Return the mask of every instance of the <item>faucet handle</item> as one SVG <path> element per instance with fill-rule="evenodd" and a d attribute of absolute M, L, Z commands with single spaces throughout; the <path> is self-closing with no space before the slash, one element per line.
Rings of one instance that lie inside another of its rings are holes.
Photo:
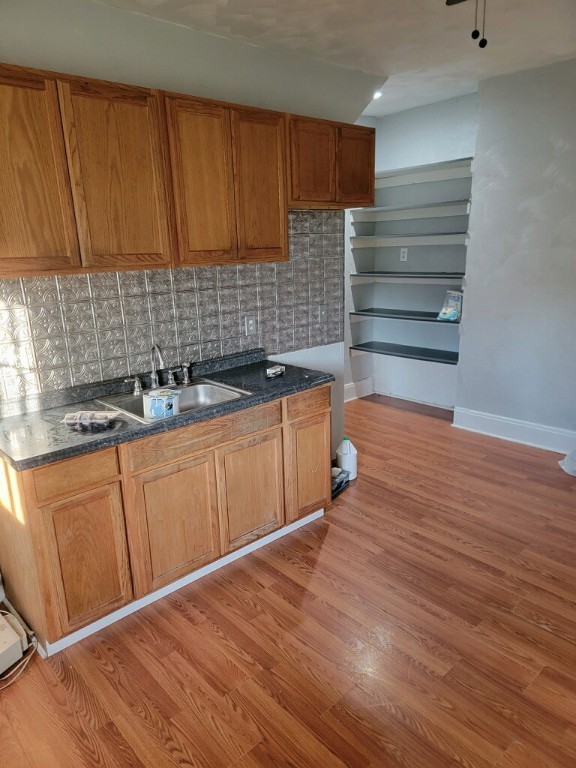
<path fill-rule="evenodd" d="M 183 379 L 182 384 L 186 385 L 190 383 L 190 369 L 191 363 L 189 362 L 184 362 L 181 367 L 181 368 L 183 375 Z"/>
<path fill-rule="evenodd" d="M 133 377 L 125 378 L 124 382 L 127 383 L 134 382 L 133 396 L 137 396 L 141 394 L 143 390 L 141 380 L 137 375 Z"/>
<path fill-rule="evenodd" d="M 174 374 L 182 369 L 180 368 L 182 367 L 177 367 L 173 369 L 168 368 L 168 375 L 167 386 L 171 386 L 176 384 L 176 382 Z"/>

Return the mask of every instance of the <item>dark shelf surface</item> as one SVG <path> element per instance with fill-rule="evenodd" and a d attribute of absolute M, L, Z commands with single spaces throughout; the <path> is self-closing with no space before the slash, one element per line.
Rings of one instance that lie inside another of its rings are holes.
<path fill-rule="evenodd" d="M 459 279 L 464 277 L 464 273 L 460 272 L 425 272 L 421 271 L 417 272 L 411 271 L 365 271 L 359 272 L 351 273 L 351 277 L 392 277 L 415 278 L 436 278 Z"/>
<path fill-rule="evenodd" d="M 454 365 L 458 363 L 458 353 L 451 351 L 425 348 L 423 347 L 409 346 L 376 341 L 373 341 L 351 346 L 351 349 L 368 352 L 386 355 Z"/>
<path fill-rule="evenodd" d="M 370 317 L 387 318 L 394 319 L 409 320 L 431 322 L 437 322 L 445 324 L 458 324 L 459 321 L 450 321 L 438 320 L 438 312 L 434 312 L 411 310 L 380 308 L 376 307 L 353 311 L 349 314 Z"/>

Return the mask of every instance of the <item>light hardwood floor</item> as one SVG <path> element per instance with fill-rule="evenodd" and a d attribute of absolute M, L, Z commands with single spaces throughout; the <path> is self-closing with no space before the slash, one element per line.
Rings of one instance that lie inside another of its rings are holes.
<path fill-rule="evenodd" d="M 324 519 L 171 596 L 49 660 L 34 660 L 22 680 L 0 695 L 0 765 L 4 768 L 72 768 L 90 766 L 162 768 L 166 766 L 348 768 L 574 768 L 576 764 L 576 480 L 559 470 L 557 455 L 453 429 L 441 413 L 374 396 L 346 405 L 347 429 L 359 452 L 359 479 L 334 502 Z"/>

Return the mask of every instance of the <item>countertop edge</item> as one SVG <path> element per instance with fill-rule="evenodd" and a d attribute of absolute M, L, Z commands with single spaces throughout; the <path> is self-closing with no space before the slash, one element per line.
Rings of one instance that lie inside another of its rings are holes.
<path fill-rule="evenodd" d="M 104 432 L 86 442 L 71 446 L 67 446 L 37 455 L 19 459 L 13 457 L 0 447 L 0 454 L 11 467 L 19 472 L 54 463 L 165 432 L 184 427 L 191 424 L 204 422 L 282 398 L 335 381 L 334 374 L 308 369 L 301 369 L 304 375 L 313 377 L 290 383 L 282 381 L 282 376 L 274 380 L 275 389 L 271 391 L 259 392 L 234 400 L 229 401 L 222 405 L 184 413 L 164 420 L 148 424 L 143 424 L 130 419 L 128 430 L 117 433 Z M 206 375 L 214 382 L 223 377 L 223 372 L 216 372 Z M 94 410 L 102 410 L 103 406 L 95 401 L 91 401 Z M 233 374 L 234 369 L 229 369 L 225 372 L 227 379 Z M 292 371 L 298 370 L 298 366 L 285 366 Z M 66 406 L 62 406 L 57 410 L 63 410 Z M 71 404 L 66 409 L 73 409 Z"/>

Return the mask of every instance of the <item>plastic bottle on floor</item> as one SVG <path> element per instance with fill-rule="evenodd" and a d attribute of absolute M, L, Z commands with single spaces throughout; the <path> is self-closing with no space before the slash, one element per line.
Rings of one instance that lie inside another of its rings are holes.
<path fill-rule="evenodd" d="M 349 437 L 345 436 L 336 451 L 336 462 L 338 467 L 350 473 L 349 479 L 352 480 L 356 479 L 357 475 L 357 450 L 351 442 Z"/>

